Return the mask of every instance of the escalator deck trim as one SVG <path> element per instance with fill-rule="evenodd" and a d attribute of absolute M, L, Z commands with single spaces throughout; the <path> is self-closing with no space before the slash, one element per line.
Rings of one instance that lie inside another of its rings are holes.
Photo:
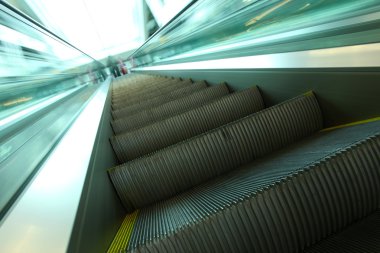
<path fill-rule="evenodd" d="M 139 210 L 137 210 L 132 213 L 126 216 L 114 239 L 111 244 L 107 252 L 108 253 L 124 252 L 125 250 L 128 246 L 134 227 L 135 224 L 138 216 Z"/>
<path fill-rule="evenodd" d="M 322 129 L 321 132 L 325 131 L 329 131 L 333 130 L 347 127 L 354 126 L 362 124 L 371 123 L 371 122 L 380 121 L 380 117 L 374 117 L 376 118 L 372 118 L 364 120 L 352 122 L 345 124 L 335 126 L 327 128 Z"/>

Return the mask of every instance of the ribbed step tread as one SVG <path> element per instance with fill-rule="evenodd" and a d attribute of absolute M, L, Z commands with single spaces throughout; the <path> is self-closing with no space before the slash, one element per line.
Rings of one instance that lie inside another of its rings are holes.
<path fill-rule="evenodd" d="M 349 227 L 343 231 L 326 239 L 314 246 L 304 251 L 306 253 L 372 253 L 376 253 L 380 252 L 380 210 L 378 210 L 372 214 L 364 219 Z"/>
<path fill-rule="evenodd" d="M 341 230 L 372 213 L 379 208 L 380 174 L 380 147 L 379 124 L 362 127 L 355 127 L 320 133 L 299 143 L 217 179 L 163 202 L 158 202 L 154 206 L 140 210 L 128 247 L 129 251 L 148 252 L 299 252 L 321 240 Z"/>
<path fill-rule="evenodd" d="M 120 79 L 118 80 L 114 80 L 112 83 L 112 98 L 113 96 L 118 94 L 127 90 L 135 91 L 139 90 L 143 86 L 149 89 L 152 83 L 153 82 L 157 83 L 164 82 L 171 80 L 170 78 L 160 77 L 156 77 L 144 75 L 138 75 L 138 76 Z M 180 78 L 175 80 L 180 81 Z"/>
<path fill-rule="evenodd" d="M 145 87 L 149 89 L 152 88 L 151 85 L 152 82 L 165 82 L 173 80 L 180 81 L 182 80 L 179 78 L 171 78 L 159 76 L 142 75 L 138 75 L 134 77 L 136 78 L 124 78 L 119 80 L 115 80 L 113 84 L 112 91 L 115 92 L 121 92 L 129 90 L 134 91 L 138 91 L 141 87 Z"/>
<path fill-rule="evenodd" d="M 315 97 L 312 93 L 304 95 L 267 109 L 191 139 L 185 142 L 177 144 L 111 169 L 108 171 L 122 201 L 125 205 L 137 208 L 148 205 L 175 195 L 210 179 L 234 169 L 255 159 L 294 142 L 319 130 L 322 126 L 322 119 L 321 112 Z"/>
<path fill-rule="evenodd" d="M 111 142 L 118 157 L 120 162 L 125 162 L 168 146 L 223 125 L 258 111 L 264 109 L 264 104 L 259 91 L 256 87 L 254 87 L 240 92 L 234 93 L 197 108 L 155 123 L 131 132 L 116 136 L 111 138 Z"/>
<path fill-rule="evenodd" d="M 115 90 L 113 90 L 113 95 L 112 100 L 113 104 L 116 102 L 125 100 L 125 98 L 134 99 L 139 99 L 138 95 L 145 93 L 156 92 L 157 90 L 167 86 L 171 86 L 173 88 L 179 87 L 183 87 L 184 86 L 180 84 L 185 82 L 179 79 L 162 79 L 160 80 L 152 80 L 143 82 L 145 81 L 143 80 L 138 82 L 134 85 L 132 87 L 128 86 L 125 87 L 121 89 Z M 185 83 L 189 83 L 188 79 Z"/>
<path fill-rule="evenodd" d="M 187 96 L 203 89 L 207 88 L 206 82 L 199 82 L 192 84 L 179 89 L 176 89 L 163 95 L 157 96 L 147 100 L 127 106 L 123 106 L 121 103 L 117 108 L 112 108 L 114 109 L 113 114 L 116 115 L 120 114 L 121 115 L 126 115 L 130 116 L 134 114 L 143 110 L 149 109 L 156 106 Z"/>
<path fill-rule="evenodd" d="M 114 104 L 113 109 L 117 110 L 118 108 L 116 107 L 120 107 L 120 109 L 125 107 L 141 105 L 146 103 L 152 100 L 153 101 L 149 103 L 151 103 L 155 100 L 159 99 L 162 100 L 168 97 L 173 99 L 169 99 L 172 100 L 178 97 L 185 96 L 181 94 L 190 94 L 195 91 L 207 87 L 207 83 L 204 81 L 200 81 L 185 86 L 181 86 L 177 88 L 175 88 L 162 95 L 159 95 L 154 97 L 147 100 L 138 101 L 132 104 L 125 103 L 127 102 L 125 101 L 121 102 L 120 105 L 115 105 Z"/>
<path fill-rule="evenodd" d="M 137 74 L 133 73 L 122 77 L 123 78 L 113 80 L 112 85 L 112 89 L 114 90 L 123 89 L 127 87 L 132 88 L 136 87 L 136 83 L 137 84 L 143 83 L 142 84 L 149 82 L 147 81 L 156 80 L 163 80 L 170 79 L 170 78 L 162 76 L 147 75 L 141 74 Z"/>
<path fill-rule="evenodd" d="M 130 105 L 153 98 L 157 96 L 165 95 L 165 94 L 174 90 L 182 88 L 188 86 L 193 82 L 190 80 L 186 80 L 184 81 L 175 81 L 165 82 L 163 86 L 153 82 L 151 85 L 152 89 L 142 89 L 138 91 L 132 93 L 128 93 L 118 94 L 118 97 L 113 98 L 112 102 L 112 106 L 116 108 L 121 105 L 124 106 Z"/>
<path fill-rule="evenodd" d="M 165 104 L 149 109 L 133 115 L 129 117 L 125 117 L 115 120 L 111 123 L 115 133 L 117 134 L 129 131 L 140 128 L 144 126 L 152 123 L 186 111 L 197 107 L 209 102 L 213 100 L 229 94 L 228 86 L 222 83 L 221 85 L 213 86 L 194 93 L 185 97 L 165 103 Z"/>

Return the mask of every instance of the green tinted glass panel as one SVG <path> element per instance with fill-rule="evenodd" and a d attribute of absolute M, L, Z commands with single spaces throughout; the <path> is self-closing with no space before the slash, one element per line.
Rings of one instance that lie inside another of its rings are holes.
<path fill-rule="evenodd" d="M 145 65 L 158 64 L 176 61 L 184 61 L 191 60 L 196 56 L 198 60 L 204 57 L 209 59 L 283 52 L 335 47 L 376 42 L 380 41 L 380 2 L 376 0 L 346 0 L 342 1 L 322 0 L 263 0 L 259 1 L 249 0 L 218 1 L 204 0 L 196 3 L 178 18 L 159 32 L 133 55 L 134 65 Z"/>
<path fill-rule="evenodd" d="M 15 12 L 4 5 L 0 3 L 0 128 L 2 123 L 2 119 L 6 118 L 13 114 L 54 95 L 72 88 L 102 79 L 101 70 L 103 66 L 88 56 L 32 22 L 20 14 Z"/>

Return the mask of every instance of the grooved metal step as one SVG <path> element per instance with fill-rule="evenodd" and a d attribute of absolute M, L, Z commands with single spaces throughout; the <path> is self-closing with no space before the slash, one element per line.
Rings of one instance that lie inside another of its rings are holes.
<path fill-rule="evenodd" d="M 179 81 L 173 80 L 168 82 L 164 82 L 161 86 L 157 83 L 152 83 L 150 87 L 154 87 L 150 89 L 141 89 L 135 92 L 119 94 L 118 97 L 114 97 L 112 101 L 112 108 L 118 108 L 118 106 L 125 106 L 130 105 L 153 98 L 157 96 L 165 95 L 165 94 L 174 90 L 182 88 L 187 86 L 191 84 L 191 80 Z"/>
<path fill-rule="evenodd" d="M 113 83 L 113 87 L 112 90 L 118 92 L 131 91 L 137 91 L 143 89 L 154 89 L 156 88 L 152 86 L 152 82 L 157 83 L 159 86 L 159 83 L 163 82 L 174 81 L 181 81 L 181 79 L 179 78 L 171 78 L 159 76 L 154 76 L 138 74 L 134 74 L 133 76 L 129 76 L 129 77 L 117 80 Z"/>
<path fill-rule="evenodd" d="M 156 106 L 184 97 L 207 88 L 206 82 L 196 82 L 198 83 L 191 84 L 185 87 L 179 89 L 175 89 L 163 95 L 157 96 L 147 100 L 127 106 L 121 104 L 116 108 L 114 107 L 113 115 L 126 115 L 130 116 L 136 113 L 150 108 Z"/>
<path fill-rule="evenodd" d="M 161 201 L 139 211 L 132 223 L 133 230 L 125 242 L 123 250 L 130 252 L 289 252 L 301 252 L 306 249 L 310 252 L 374 252 L 365 249 L 378 249 L 379 231 L 378 227 L 371 225 L 378 232 L 374 235 L 371 230 L 368 236 L 356 234 L 363 231 L 371 224 L 364 220 L 367 225 L 353 224 L 372 214 L 376 215 L 372 222 L 378 222 L 380 181 L 380 121 L 367 124 L 318 133 L 304 140 L 244 166 L 225 175 L 205 183 L 165 201 Z M 353 238 L 349 241 L 345 237 L 336 239 L 333 235 L 342 231 Z M 335 244 L 337 240 L 342 243 L 343 251 L 339 251 Z M 352 229 L 344 230 L 352 224 Z"/>
<path fill-rule="evenodd" d="M 139 75 L 135 80 L 131 79 L 125 79 L 123 84 L 122 85 L 114 86 L 112 91 L 116 92 L 118 92 L 113 95 L 117 95 L 121 92 L 132 92 L 139 91 L 143 89 L 156 89 L 157 85 L 155 84 L 159 85 L 162 83 L 173 81 L 178 82 L 182 80 L 179 78 L 154 77 L 150 77 L 146 75 Z M 154 84 L 156 86 L 152 86 L 152 82 Z"/>
<path fill-rule="evenodd" d="M 124 94 L 124 93 L 128 94 L 136 92 L 141 92 L 142 90 L 146 90 L 148 91 L 153 89 L 157 89 L 160 85 L 165 85 L 165 83 L 176 81 L 174 82 L 179 82 L 182 80 L 178 79 L 173 79 L 161 77 L 151 77 L 144 75 L 137 75 L 136 78 L 130 78 L 122 79 L 118 81 L 114 81 L 112 87 L 112 97 L 113 99 L 117 98 L 121 98 Z M 156 84 L 154 86 L 154 88 L 152 84 Z"/>
<path fill-rule="evenodd" d="M 200 106 L 213 100 L 229 94 L 228 85 L 222 84 L 215 86 L 209 87 L 182 98 L 168 102 L 157 107 L 145 110 L 139 113 L 133 115 L 129 117 L 127 115 L 124 117 L 116 119 L 111 122 L 113 129 L 116 134 L 137 129 L 149 124 L 192 109 Z"/>
<path fill-rule="evenodd" d="M 139 208 L 173 196 L 247 163 L 312 134 L 322 128 L 322 118 L 320 109 L 314 96 L 311 92 L 254 114 L 183 142 L 166 148 L 159 151 L 124 164 L 109 170 L 109 174 L 124 205 Z"/>
<path fill-rule="evenodd" d="M 140 85 L 146 85 L 150 83 L 152 81 L 158 81 L 158 82 L 162 80 L 175 79 L 161 76 L 157 76 L 140 74 L 133 73 L 126 76 L 122 76 L 124 77 L 120 79 L 115 79 L 112 84 L 113 85 L 112 90 L 115 91 L 124 90 L 122 89 L 129 88 L 135 89 L 137 88 L 142 86 Z M 177 80 L 181 80 L 178 77 Z"/>
<path fill-rule="evenodd" d="M 127 216 L 108 252 L 293 252 L 367 252 L 380 252 L 380 121 L 311 134 L 321 127 L 321 115 L 315 99 L 311 93 L 249 116 L 110 170 L 110 174 L 125 205 L 129 207 L 144 207 Z M 208 120 L 213 121 L 215 115 L 199 113 L 201 109 L 221 101 L 225 101 L 238 94 L 233 94 L 202 106 L 160 121 L 117 137 L 112 141 L 114 146 L 119 145 L 124 159 L 144 154 L 177 142 L 177 135 L 182 140 L 197 134 L 192 128 L 194 122 L 202 126 L 199 131 L 208 131 Z M 128 89 L 131 94 L 141 88 L 140 83 L 149 80 L 150 76 L 138 76 L 136 82 L 128 81 L 128 85 L 115 92 Z M 146 87 L 151 87 L 150 82 L 145 82 Z M 247 120 L 255 115 L 256 120 Z M 216 114 L 221 112 L 208 109 Z M 244 104 L 241 98 L 236 101 Z M 228 111 L 231 115 L 237 112 Z"/>
<path fill-rule="evenodd" d="M 364 219 L 349 227 L 343 231 L 332 236 L 322 241 L 316 245 L 306 250 L 305 249 L 305 253 L 342 253 L 340 252 L 349 253 L 361 253 L 380 252 L 380 210 L 378 210 L 372 214 Z"/>
<path fill-rule="evenodd" d="M 166 93 L 165 94 L 156 96 L 147 100 L 137 101 L 139 102 L 131 103 L 130 101 L 123 99 L 125 100 L 120 103 L 120 106 L 114 104 L 113 106 L 113 110 L 117 110 L 120 109 L 116 107 L 118 107 L 123 108 L 133 106 L 141 105 L 146 103 L 151 100 L 153 101 L 149 103 L 151 103 L 157 99 L 162 100 L 166 98 L 171 98 L 171 100 L 175 99 L 175 98 L 183 96 L 187 94 L 190 94 L 195 91 L 207 87 L 207 83 L 204 81 L 199 81 L 194 83 L 183 87 L 182 86 L 171 90 Z"/>
<path fill-rule="evenodd" d="M 259 91 L 256 87 L 234 93 L 197 108 L 152 124 L 134 131 L 112 137 L 111 142 L 120 162 L 125 162 L 168 146 L 236 120 L 258 111 L 264 109 L 264 104 Z"/>

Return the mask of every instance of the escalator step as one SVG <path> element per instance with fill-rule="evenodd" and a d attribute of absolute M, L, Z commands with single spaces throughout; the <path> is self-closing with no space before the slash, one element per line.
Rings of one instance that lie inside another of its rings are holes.
<path fill-rule="evenodd" d="M 145 99 L 141 100 L 141 97 L 135 95 L 129 98 L 124 95 L 119 95 L 119 98 L 116 99 L 116 98 L 112 100 L 114 110 L 118 108 L 116 107 L 121 107 L 132 106 L 136 104 L 144 103 L 148 100 Z M 176 83 L 180 82 L 184 84 L 185 85 L 175 85 L 174 88 L 172 83 L 167 86 L 172 87 L 172 89 L 163 94 L 159 94 L 150 98 L 151 99 L 157 98 L 155 97 L 158 96 L 164 96 L 177 90 L 180 90 L 186 88 L 192 84 L 190 81 L 185 82 L 183 81 L 177 81 Z M 154 89 L 161 89 L 167 85 L 167 84 L 162 82 L 160 86 L 159 83 L 153 82 L 147 87 Z M 202 83 L 206 84 L 205 80 L 200 82 L 196 82 L 193 84 L 197 84 Z M 143 91 L 148 94 L 149 92 L 145 90 Z M 152 90 L 150 92 L 157 92 Z"/>
<path fill-rule="evenodd" d="M 132 99 L 138 98 L 138 95 L 142 93 L 147 93 L 156 91 L 156 90 L 166 86 L 171 86 L 174 88 L 178 86 L 183 87 L 181 84 L 184 81 L 177 79 L 179 80 L 167 79 L 163 79 L 161 80 L 151 80 L 147 82 L 140 81 L 135 84 L 136 85 L 131 86 L 127 86 L 121 89 L 115 90 L 113 90 L 113 97 L 112 102 L 114 103 L 118 101 L 119 100 L 123 101 L 125 97 Z"/>
<path fill-rule="evenodd" d="M 109 174 L 124 205 L 139 208 L 170 197 L 231 170 L 312 134 L 322 128 L 322 115 L 315 96 L 311 92 L 241 119 L 188 140 L 166 148 L 154 153 L 110 169 Z"/>
<path fill-rule="evenodd" d="M 142 91 L 145 93 L 134 96 L 127 97 L 127 96 L 121 98 L 121 102 L 115 102 L 111 105 L 113 110 L 121 109 L 124 107 L 133 106 L 140 103 L 144 103 L 144 102 L 155 98 L 158 97 L 164 96 L 170 92 L 187 87 L 192 84 L 189 80 L 189 82 L 182 81 L 180 82 L 170 84 L 172 85 L 167 85 L 157 90 L 153 90 L 149 92 L 145 91 Z M 113 115 L 120 115 L 124 116 L 125 114 L 121 112 L 118 113 L 118 111 L 113 111 Z"/>
<path fill-rule="evenodd" d="M 134 131 L 112 137 L 111 142 L 118 157 L 120 162 L 125 162 L 146 154 L 176 143 L 207 131 L 246 116 L 253 113 L 264 109 L 264 104 L 259 90 L 255 87 L 239 92 L 230 94 L 203 106 L 197 108 L 152 124 Z"/>
<path fill-rule="evenodd" d="M 349 227 L 343 231 L 326 239 L 306 250 L 305 249 L 305 253 L 342 253 L 340 252 L 349 253 L 361 253 L 380 252 L 380 210 L 378 210 L 372 214 L 364 219 Z"/>
<path fill-rule="evenodd" d="M 187 86 L 191 84 L 192 80 L 180 81 L 173 80 L 168 82 L 162 83 L 162 85 L 158 85 L 157 83 L 152 83 L 150 87 L 153 87 L 150 89 L 139 89 L 138 91 L 130 93 L 122 93 L 118 94 L 118 97 L 113 98 L 112 103 L 113 106 L 118 106 L 118 104 L 129 105 L 136 103 L 159 96 L 164 95 L 169 92 L 173 91 L 175 89 L 179 89 Z"/>
<path fill-rule="evenodd" d="M 112 97 L 116 96 L 117 97 L 119 93 L 129 90 L 133 92 L 140 90 L 142 86 L 143 87 L 147 89 L 149 89 L 153 88 L 151 84 L 156 83 L 167 82 L 174 79 L 172 79 L 161 77 L 154 77 L 143 75 L 139 75 L 138 77 L 134 78 L 128 78 L 119 80 L 112 83 Z M 175 80 L 180 81 L 180 78 Z"/>
<path fill-rule="evenodd" d="M 128 240 L 127 252 L 300 252 L 325 238 L 341 231 L 356 222 L 379 210 L 380 172 L 380 122 L 320 133 L 247 165 L 226 175 L 215 179 L 165 201 L 161 201 L 152 206 L 141 209 L 133 224 L 134 228 Z M 372 242 L 357 244 L 353 238 L 351 242 L 352 251 L 330 251 L 333 252 L 378 252 L 376 251 L 354 251 L 356 245 L 372 247 L 379 247 L 375 238 L 367 238 L 363 234 L 361 238 Z M 310 248 L 311 252 L 329 252 L 331 246 L 335 239 L 328 239 Z M 351 229 L 352 236 L 364 230 Z"/>
<path fill-rule="evenodd" d="M 162 76 L 158 76 L 139 74 L 134 73 L 123 77 L 123 78 L 115 80 L 114 79 L 112 85 L 112 89 L 122 89 L 126 87 L 134 87 L 136 84 L 137 83 L 141 82 L 142 83 L 152 80 L 169 79 L 166 77 Z"/>
<path fill-rule="evenodd" d="M 136 129 L 152 123 L 186 111 L 202 105 L 209 102 L 213 100 L 229 94 L 228 85 L 222 84 L 221 85 L 213 86 L 194 93 L 185 97 L 165 103 L 165 104 L 149 109 L 133 115 L 129 117 L 125 117 L 117 119 L 111 122 L 113 129 L 116 134 Z"/>
<path fill-rule="evenodd" d="M 112 91 L 121 91 L 127 89 L 138 89 L 142 85 L 146 86 L 150 86 L 151 82 L 153 81 L 158 82 L 172 80 L 182 80 L 178 78 L 171 78 L 160 76 L 155 76 L 138 74 L 133 76 L 128 76 L 122 79 L 116 80 L 113 83 Z"/>
<path fill-rule="evenodd" d="M 166 95 L 157 96 L 148 100 L 142 101 L 143 102 L 133 104 L 126 107 L 121 104 L 114 108 L 113 115 L 127 115 L 129 116 L 138 112 L 144 110 L 163 104 L 167 102 L 181 98 L 201 90 L 207 88 L 206 82 L 198 82 L 179 89 L 175 89 L 172 91 L 165 94 Z"/>

